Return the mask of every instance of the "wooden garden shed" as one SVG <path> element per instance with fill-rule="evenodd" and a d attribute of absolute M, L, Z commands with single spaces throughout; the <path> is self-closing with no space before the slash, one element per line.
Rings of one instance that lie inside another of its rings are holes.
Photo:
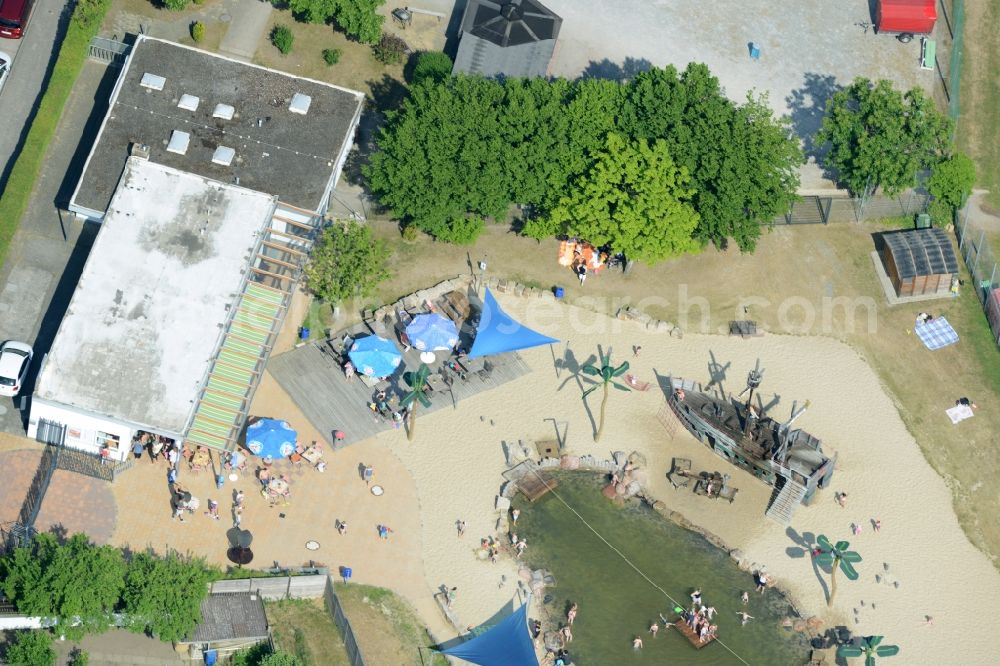
<path fill-rule="evenodd" d="M 953 277 L 958 274 L 958 263 L 952 242 L 944 230 L 937 228 L 921 228 L 882 234 L 882 260 L 887 274 L 898 297 L 938 294 L 944 296 L 948 295 Z"/>

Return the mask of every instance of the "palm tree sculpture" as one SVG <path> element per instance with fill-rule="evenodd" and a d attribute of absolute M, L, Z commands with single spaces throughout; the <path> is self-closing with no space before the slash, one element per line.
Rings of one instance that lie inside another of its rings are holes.
<path fill-rule="evenodd" d="M 409 423 L 407 429 L 407 439 L 412 442 L 415 430 L 416 410 L 418 402 L 426 408 L 431 407 L 431 402 L 424 392 L 424 388 L 430 371 L 426 364 L 421 363 L 417 371 L 404 373 L 403 378 L 412 389 L 403 397 L 400 403 L 401 408 L 409 408 Z"/>
<path fill-rule="evenodd" d="M 828 605 L 832 605 L 833 600 L 836 593 L 836 574 L 838 568 L 842 570 L 849 580 L 857 580 L 859 575 L 852 565 L 863 560 L 857 552 L 847 550 L 850 542 L 840 541 L 832 545 L 825 535 L 818 535 L 817 542 L 820 552 L 815 556 L 815 560 L 821 565 L 831 567 L 831 586 Z"/>
<path fill-rule="evenodd" d="M 843 657 L 865 657 L 865 666 L 874 666 L 876 661 L 874 656 L 883 657 L 895 656 L 900 650 L 899 646 L 893 645 L 879 645 L 884 638 L 881 636 L 869 636 L 861 639 L 861 646 L 848 645 L 840 646 L 837 651 L 837 655 Z"/>
<path fill-rule="evenodd" d="M 614 378 L 622 376 L 629 368 L 629 363 L 626 361 L 616 368 L 611 363 L 611 353 L 610 348 L 606 356 L 599 351 L 601 367 L 590 364 L 583 366 L 582 370 L 585 374 L 600 377 L 600 382 L 584 391 L 582 397 L 585 401 L 587 396 L 598 388 L 603 387 L 603 396 L 601 404 L 599 426 L 594 437 L 595 443 L 601 439 L 605 422 L 605 413 L 609 390 L 609 385 L 626 392 L 630 390 L 627 386 L 614 381 Z"/>

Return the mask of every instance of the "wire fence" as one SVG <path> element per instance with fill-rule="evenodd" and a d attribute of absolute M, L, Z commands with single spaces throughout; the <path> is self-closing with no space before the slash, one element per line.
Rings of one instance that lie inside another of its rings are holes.
<path fill-rule="evenodd" d="M 352 666 L 365 666 L 366 663 L 361 653 L 349 621 L 344 612 L 339 599 L 335 593 L 333 580 L 328 577 L 324 595 L 327 607 L 342 635 L 346 652 Z"/>
<path fill-rule="evenodd" d="M 990 246 L 991 236 L 990 232 L 969 220 L 969 202 L 963 211 L 955 211 L 954 224 L 960 252 L 970 273 L 973 286 L 989 322 L 995 342 L 1000 345 L 1000 277 L 1000 269 Z"/>
<path fill-rule="evenodd" d="M 887 196 L 879 194 L 863 198 L 844 196 L 804 196 L 794 203 L 788 213 L 775 219 L 774 225 L 819 224 L 861 222 L 867 219 L 877 219 L 914 216 L 919 213 L 925 212 L 930 200 L 929 195 L 911 189 L 896 196 Z"/>

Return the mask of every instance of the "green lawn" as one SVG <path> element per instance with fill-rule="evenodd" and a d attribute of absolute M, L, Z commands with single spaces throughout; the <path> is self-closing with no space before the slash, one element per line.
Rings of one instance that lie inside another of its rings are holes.
<path fill-rule="evenodd" d="M 1000 211 L 1000 107 L 997 102 L 1000 97 L 1000 41 L 1000 4 L 994 0 L 965 0 L 966 19 L 960 91 L 961 104 L 957 136 L 959 147 L 976 160 L 978 175 L 977 187 L 991 190 L 986 202 L 993 208 Z"/>

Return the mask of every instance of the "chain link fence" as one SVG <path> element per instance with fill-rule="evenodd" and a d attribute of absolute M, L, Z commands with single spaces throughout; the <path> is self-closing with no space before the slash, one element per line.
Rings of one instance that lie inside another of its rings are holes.
<path fill-rule="evenodd" d="M 800 200 L 795 202 L 787 214 L 780 216 L 773 221 L 776 225 L 821 224 L 859 222 L 869 219 L 877 219 L 914 216 L 919 213 L 925 212 L 930 201 L 929 195 L 911 189 L 899 195 L 892 197 L 879 194 L 865 198 L 856 198 L 843 195 L 837 196 L 803 196 Z"/>
<path fill-rule="evenodd" d="M 970 273 L 973 286 L 990 324 L 995 342 L 1000 343 L 1000 283 L 1000 270 L 990 245 L 990 232 L 970 221 L 968 216 L 970 204 L 967 203 L 964 211 L 955 211 L 954 224 L 960 252 Z"/>

